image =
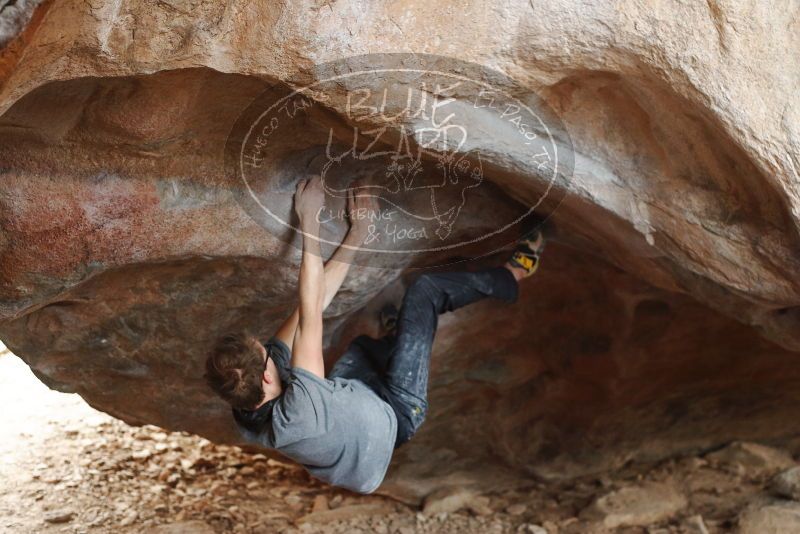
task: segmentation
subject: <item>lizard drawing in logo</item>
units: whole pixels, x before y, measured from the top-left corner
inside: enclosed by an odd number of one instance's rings
[[[472,152],[460,153],[453,151],[438,154],[431,160],[423,160],[420,156],[400,151],[389,154],[385,152],[370,155],[351,150],[333,157],[329,145],[321,173],[323,185],[327,194],[337,197],[346,197],[352,188],[357,195],[378,198],[410,217],[435,225],[434,233],[442,241],[450,235],[467,198],[467,191],[479,186],[485,180],[480,155]],[[362,167],[367,160],[382,156],[372,162],[370,175],[367,180],[338,185],[333,172],[335,166],[341,164],[347,155],[360,161]]]

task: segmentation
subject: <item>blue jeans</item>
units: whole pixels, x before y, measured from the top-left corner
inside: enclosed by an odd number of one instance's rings
[[[363,335],[354,339],[329,373],[329,378],[339,377],[360,380],[370,387],[393,408],[397,418],[398,430],[395,449],[409,440],[417,431],[424,420],[428,410],[427,395],[430,356],[439,314],[456,309],[486,297],[496,298],[509,302],[517,301],[518,287],[515,277],[503,266],[475,272],[452,272],[425,274],[418,277],[406,291],[397,321],[396,332],[378,339]]]

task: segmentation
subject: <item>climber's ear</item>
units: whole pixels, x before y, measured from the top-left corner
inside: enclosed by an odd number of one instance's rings
[[[279,382],[279,378],[277,368],[272,358],[267,355],[262,376],[262,382],[268,385],[272,385]]]

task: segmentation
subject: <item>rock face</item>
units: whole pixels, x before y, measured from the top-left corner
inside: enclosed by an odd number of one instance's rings
[[[242,184],[227,177],[223,163],[225,142],[242,110],[265,91],[281,95],[321,77],[317,64],[367,52],[423,52],[491,66],[541,98],[560,118],[574,148],[569,172],[554,181],[559,242],[550,245],[541,272],[525,283],[517,306],[485,302],[443,317],[433,359],[430,418],[414,442],[400,451],[384,490],[417,499],[444,483],[509,484],[530,473],[563,478],[740,439],[781,441],[797,433],[790,425],[800,413],[800,251],[800,104],[800,69],[793,53],[800,44],[798,6],[775,10],[769,2],[658,4],[632,0],[575,7],[571,1],[362,5],[356,1],[247,4],[197,1],[188,9],[172,3],[44,1],[0,54],[0,338],[51,387],[80,393],[90,404],[128,421],[191,431],[219,441],[236,440],[226,408],[201,383],[204,352],[221,332],[242,326],[267,336],[293,307],[299,255],[279,232],[267,232],[242,204]],[[459,217],[470,231],[487,231],[535,204],[546,185],[534,164],[517,156],[503,138],[505,123],[489,115],[476,122],[467,160],[487,184]],[[331,362],[354,333],[374,329],[373,310],[399,292],[412,267],[454,259],[448,252],[409,254],[380,269],[357,266],[328,318]],[[324,149],[327,131],[344,144],[349,108],[336,98],[283,133],[264,166],[276,204],[288,214],[290,187]],[[401,124],[383,117],[370,125],[396,132]],[[355,175],[368,163],[350,162],[340,170]]]

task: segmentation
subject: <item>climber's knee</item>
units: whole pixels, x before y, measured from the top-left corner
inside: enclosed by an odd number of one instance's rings
[[[398,447],[412,438],[417,432],[425,420],[427,413],[427,403],[416,403],[405,406],[407,407],[403,412],[402,417],[398,417],[398,433],[395,447]]]
[[[417,431],[425,421],[427,414],[427,405],[423,404],[422,405],[416,406],[412,409],[412,423],[413,433],[416,433]]]
[[[425,298],[423,299],[433,300],[437,289],[432,277],[430,274],[422,274],[413,281],[406,293],[406,298],[415,299]]]

